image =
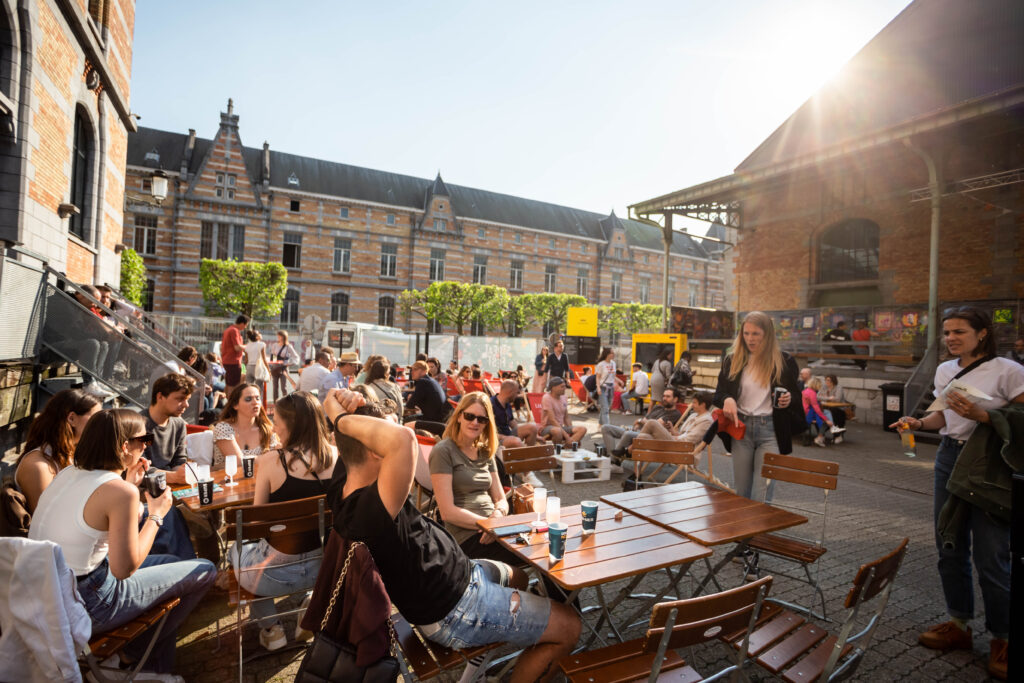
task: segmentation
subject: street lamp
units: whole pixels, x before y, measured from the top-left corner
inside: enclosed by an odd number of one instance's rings
[[[160,206],[167,196],[169,175],[161,169],[157,169],[150,175],[150,191],[148,195],[129,192],[125,192],[126,198],[130,201],[150,205]]]

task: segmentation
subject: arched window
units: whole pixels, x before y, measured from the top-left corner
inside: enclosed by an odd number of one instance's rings
[[[299,307],[300,293],[298,289],[288,288],[283,302],[280,317],[281,324],[288,324],[297,325],[299,320]]]
[[[331,299],[331,321],[348,321],[349,294],[342,292],[337,292],[332,294]]]
[[[878,280],[879,234],[879,226],[870,220],[862,219],[848,219],[826,228],[821,235],[818,250],[818,284],[842,282],[874,280]]]
[[[395,299],[391,296],[383,296],[379,298],[378,311],[378,324],[386,326],[394,326],[394,320]]]
[[[69,216],[69,232],[84,241],[88,241],[89,190],[92,184],[92,172],[93,144],[91,128],[90,124],[82,111],[78,110],[75,115],[70,196],[70,201],[80,212]]]

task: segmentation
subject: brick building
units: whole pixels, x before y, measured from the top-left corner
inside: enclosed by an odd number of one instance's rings
[[[397,296],[403,289],[422,288],[434,280],[475,281],[504,286],[513,294],[546,291],[583,294],[592,303],[639,301],[661,304],[663,251],[660,229],[640,222],[447,183],[438,175],[433,181],[274,151],[265,142],[261,149],[243,146],[237,116],[230,101],[213,139],[143,128],[129,137],[127,185],[132,192],[145,193],[155,168],[170,174],[168,198],[159,208],[127,199],[124,215],[124,242],[143,254],[151,280],[150,308],[159,313],[195,315],[204,311],[197,275],[199,258],[237,258],[249,261],[282,262],[289,270],[289,288],[280,322],[294,323],[313,313],[325,320],[346,320],[406,326],[394,307]],[[686,235],[677,235],[673,243],[670,284],[671,300],[677,304],[720,307],[726,299],[719,250]]]
[[[122,234],[127,133],[136,128],[128,106],[135,8],[135,0],[0,0],[0,240],[9,245],[19,245],[78,282],[117,282],[119,277],[119,246]]]
[[[1024,40],[1024,4],[1014,0],[919,0],[910,5],[863,48],[834,79],[813,96],[727,176],[630,206],[636,216],[681,215],[722,220],[737,248],[728,252],[723,271],[734,280],[726,308],[777,310],[819,307],[920,305],[929,301],[931,221],[937,221],[937,301],[1024,299]]]

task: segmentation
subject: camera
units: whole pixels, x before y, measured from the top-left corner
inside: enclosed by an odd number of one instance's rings
[[[144,491],[148,493],[151,498],[156,498],[160,496],[167,487],[166,480],[166,473],[152,466],[145,474],[140,484],[140,488]]]

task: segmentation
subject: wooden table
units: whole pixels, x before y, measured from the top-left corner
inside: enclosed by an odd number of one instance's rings
[[[702,545],[710,547],[735,542],[735,547],[714,567],[704,558],[709,572],[694,592],[697,596],[711,580],[721,590],[716,575],[725,564],[743,552],[752,537],[806,523],[806,517],[697,482],[688,482],[602,496],[600,500],[620,508],[652,523],[680,534]]]
[[[218,510],[235,505],[243,505],[252,504],[255,496],[255,477],[246,479],[243,474],[241,466],[233,479],[238,484],[233,487],[226,487],[227,476],[224,471],[220,470],[212,472],[212,476],[216,484],[221,486],[223,490],[214,492],[211,504],[207,505],[200,505],[198,495],[182,498],[176,500],[185,504],[194,511],[205,511]],[[190,488],[187,485],[175,485],[174,489]]]
[[[582,589],[592,587],[597,593],[601,615],[595,627],[588,626],[592,632],[590,643],[596,637],[603,641],[598,632],[606,619],[619,640],[623,640],[619,626],[611,617],[611,611],[630,595],[643,578],[653,572],[664,570],[668,577],[668,585],[621,623],[628,625],[676,587],[693,562],[710,556],[712,551],[682,536],[651,523],[636,515],[624,512],[620,521],[613,518],[620,511],[609,505],[599,505],[596,531],[586,536],[582,534],[580,506],[562,507],[561,521],[568,525],[565,553],[562,560],[552,563],[548,556],[548,532],[529,534],[525,545],[515,543],[515,537],[499,538],[499,543],[566,591],[570,605]],[[527,524],[536,518],[535,512],[494,519],[479,520],[478,525],[485,530],[515,524]],[[618,579],[631,579],[610,602],[606,599],[602,586]]]

